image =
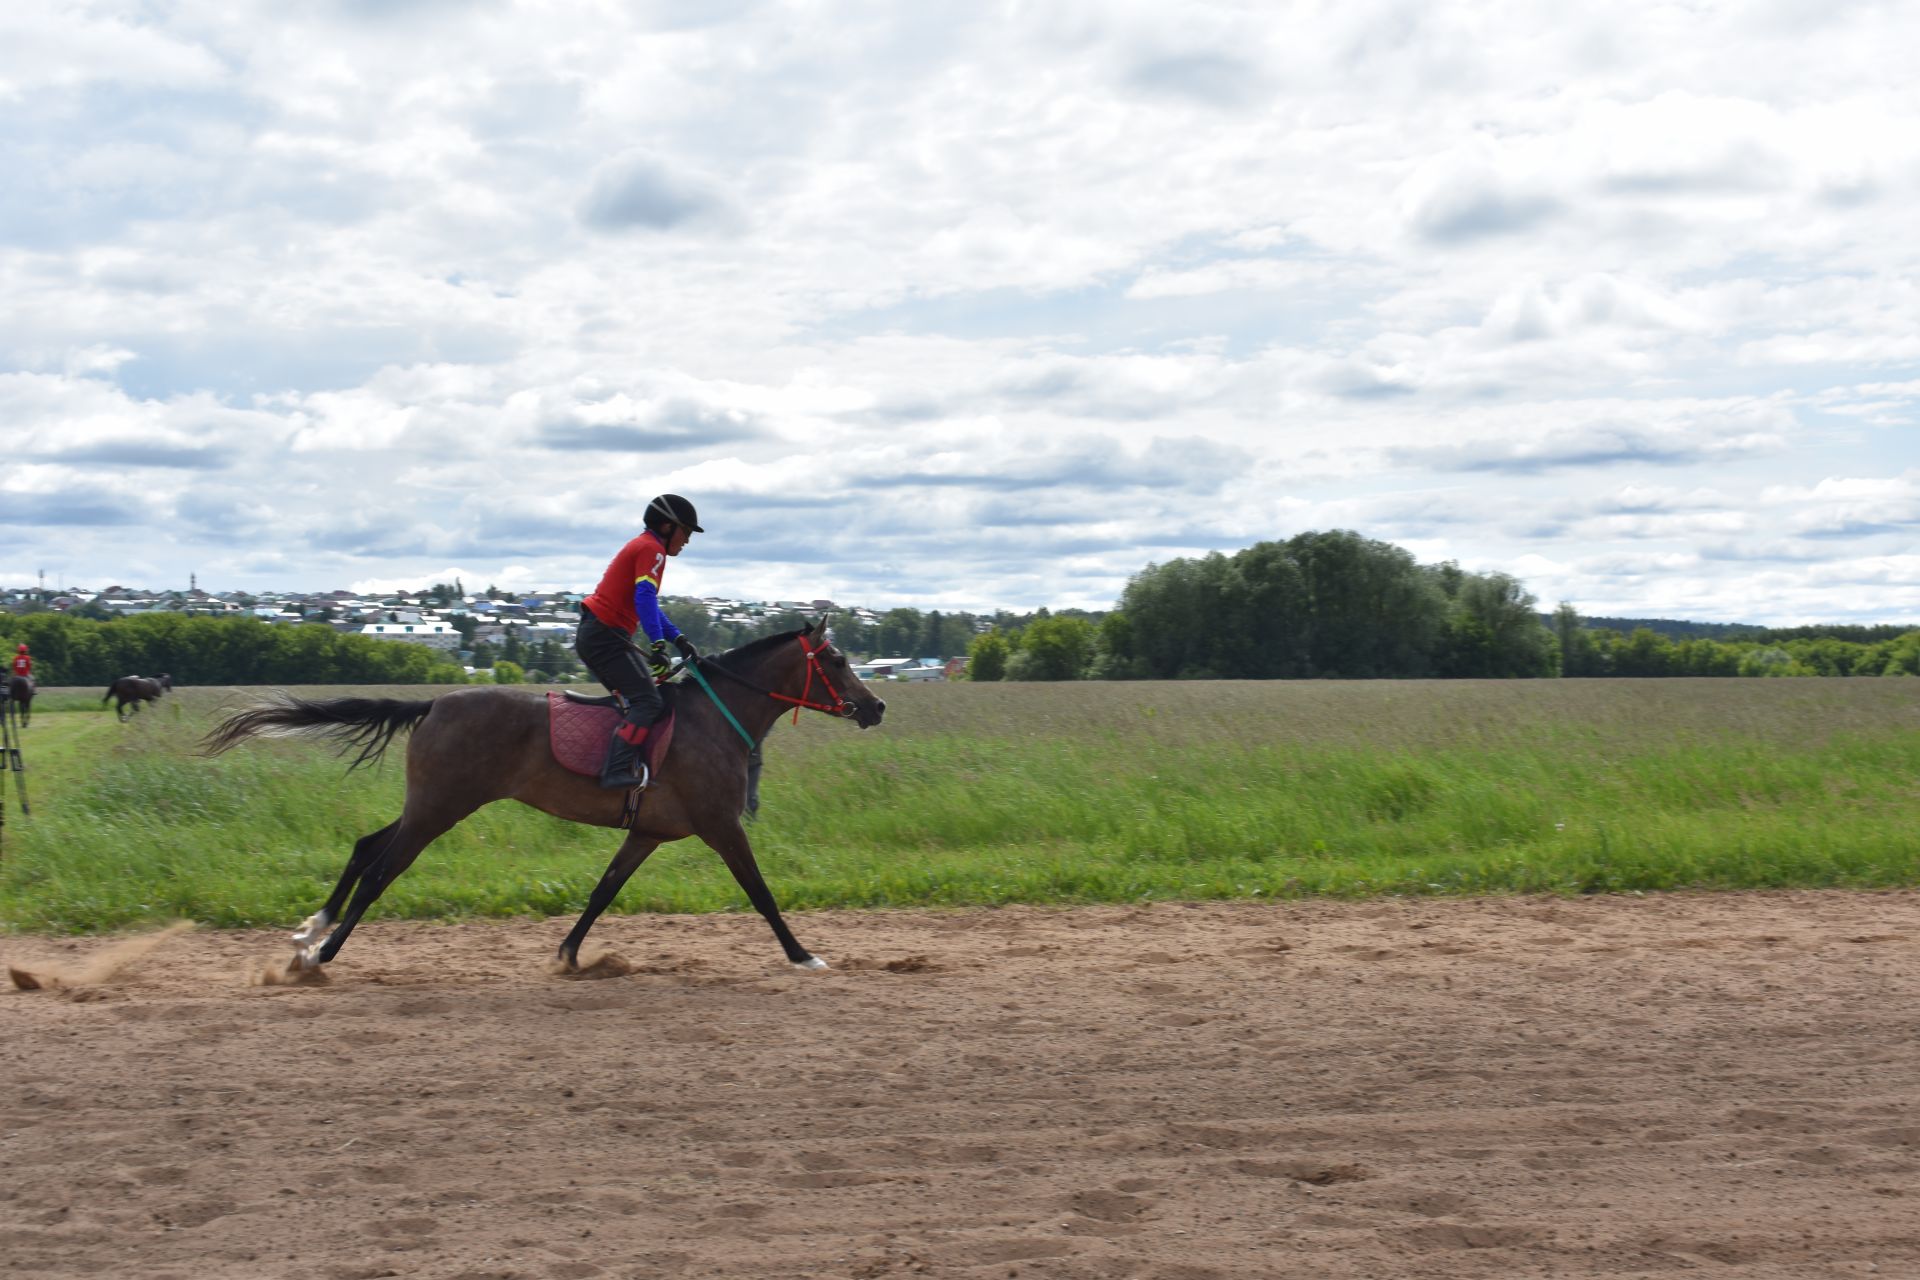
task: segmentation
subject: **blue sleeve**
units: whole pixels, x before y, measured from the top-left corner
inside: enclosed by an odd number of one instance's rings
[[[643,579],[634,586],[634,609],[639,626],[647,635],[649,642],[675,639],[681,634],[679,630],[664,613],[660,607],[655,586],[651,581]]]

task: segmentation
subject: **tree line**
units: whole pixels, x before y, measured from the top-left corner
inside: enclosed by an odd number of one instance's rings
[[[969,678],[973,680],[1411,678],[1920,675],[1920,629],[1843,627],[1746,630],[1743,639],[1678,638],[1641,626],[1627,632],[1586,625],[1570,603],[1542,616],[1531,593],[1509,574],[1468,572],[1452,562],[1422,565],[1405,549],[1343,530],[1309,532],[1236,552],[1150,565],[1130,579],[1116,610],[1108,613],[1047,615],[981,635],[970,646]]]
[[[252,617],[193,617],[169,613],[145,614],[107,621],[50,612],[0,615],[0,636],[9,651],[19,642],[29,644],[37,682],[44,685],[105,687],[120,676],[169,674],[179,684],[428,684],[466,682],[467,674],[447,653],[423,645],[371,638],[321,625],[270,624]]]

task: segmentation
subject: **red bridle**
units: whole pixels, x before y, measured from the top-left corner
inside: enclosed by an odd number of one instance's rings
[[[805,653],[807,665],[806,683],[799,698],[769,690],[769,696],[777,700],[794,704],[794,723],[797,723],[799,710],[803,708],[817,710],[844,718],[854,716],[855,707],[844,698],[821,667],[818,655],[830,647],[830,642],[823,642],[817,647],[811,644],[807,633],[803,632],[797,637]],[[816,674],[832,700],[831,704],[809,701],[808,697]]]

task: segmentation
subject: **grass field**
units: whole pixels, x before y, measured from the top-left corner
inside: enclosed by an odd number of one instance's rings
[[[1731,680],[1254,682],[887,685],[888,723],[866,734],[816,715],[780,725],[768,739],[761,819],[751,829],[765,873],[784,907],[1117,901],[1168,898],[1911,885],[1920,881],[1920,680]],[[84,932],[181,917],[220,926],[291,925],[316,908],[338,876],[353,841],[397,815],[402,789],[401,750],[381,769],[350,774],[321,746],[296,741],[254,743],[213,761],[193,753],[201,733],[250,691],[183,688],[120,725],[89,690],[44,690],[25,738],[32,817],[21,817],[10,778],[0,880],[0,928]],[[429,849],[374,910],[419,918],[577,912],[619,841],[619,833],[566,823],[507,802],[483,811]],[[692,840],[663,848],[629,884],[616,910],[746,910],[744,899],[710,850]],[[303,690],[423,698],[433,689]]]

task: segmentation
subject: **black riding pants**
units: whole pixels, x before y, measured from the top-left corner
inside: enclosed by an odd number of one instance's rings
[[[631,634],[605,624],[583,605],[574,650],[592,674],[608,689],[627,699],[626,721],[639,726],[649,725],[660,716],[663,703],[646,661],[633,642]]]

